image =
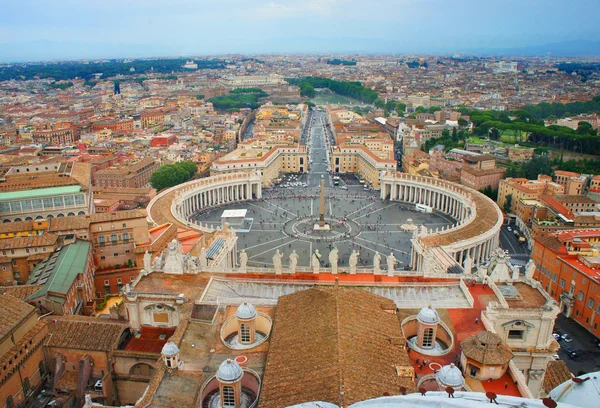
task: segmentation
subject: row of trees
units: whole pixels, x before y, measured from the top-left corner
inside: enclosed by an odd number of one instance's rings
[[[301,89],[310,90],[309,85],[315,88],[326,88],[337,94],[353,98],[365,103],[374,103],[378,96],[377,92],[369,88],[364,87],[359,81],[352,82],[344,81],[338,81],[326,78],[314,77],[306,77],[304,78],[293,78],[287,79],[288,83],[299,86]]]
[[[327,64],[332,65],[336,65],[353,66],[357,64],[357,61],[353,60],[343,60],[336,58],[329,60],[326,61]]]
[[[259,101],[260,98],[264,98],[269,95],[261,89],[257,88],[238,88],[230,91],[228,95],[217,96],[207,100],[212,103],[215,109],[222,111],[229,111],[237,109],[246,108],[256,109],[263,104]]]
[[[178,163],[163,165],[152,174],[150,180],[152,187],[159,191],[165,188],[168,188],[190,180],[197,172],[197,167],[195,163],[191,161],[178,162]]]
[[[552,176],[554,173],[552,162],[547,156],[538,156],[522,164],[511,162],[508,168],[505,177],[517,177],[521,178],[524,177],[530,180],[536,180],[539,174],[546,174]]]
[[[421,149],[425,152],[427,152],[435,146],[439,145],[443,145],[446,152],[454,148],[464,149],[464,147],[466,138],[469,136],[469,132],[462,130],[458,131],[454,127],[451,132],[447,130],[442,130],[442,136],[437,138],[431,138],[421,145]]]
[[[125,75],[155,73],[168,73],[185,71],[183,66],[187,60],[180,58],[172,59],[153,59],[135,60],[131,62],[126,62],[114,60],[103,62],[82,63],[78,62],[64,62],[29,64],[18,64],[0,67],[0,81],[13,80],[26,80],[38,78],[53,78],[58,81],[79,78],[87,80],[93,79],[96,73],[102,73],[104,78],[112,77],[118,75]],[[225,61],[214,59],[207,60],[195,60],[199,69],[220,69],[225,68]]]

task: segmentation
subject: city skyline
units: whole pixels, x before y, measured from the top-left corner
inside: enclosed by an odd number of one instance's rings
[[[456,53],[529,55],[550,53],[556,55],[599,55],[600,43],[592,40],[600,37],[600,30],[591,19],[581,19],[582,10],[591,15],[600,10],[599,3],[588,0],[575,1],[567,9],[556,2],[529,1],[525,4],[513,0],[494,2],[456,1],[450,6],[442,0],[377,0],[369,3],[367,14],[364,3],[357,0],[312,0],[299,4],[287,0],[247,2],[238,0],[212,1],[175,0],[170,2],[129,0],[125,2],[110,0],[97,4],[90,4],[64,0],[48,5],[27,0],[6,5],[0,20],[0,62],[14,61],[194,55],[207,55],[273,53],[407,53],[440,54]]]

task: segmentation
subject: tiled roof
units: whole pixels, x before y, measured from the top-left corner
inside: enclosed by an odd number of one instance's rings
[[[395,304],[390,300],[358,289],[336,288],[317,288],[285,296],[279,299],[264,378],[260,404],[262,408],[283,407],[309,401],[325,401],[344,406],[360,401],[380,396],[385,393],[398,394],[401,386],[407,387],[408,392],[414,391],[413,373],[408,356],[402,345],[405,340],[401,332],[397,315],[383,311],[387,309],[395,310]],[[407,376],[398,376],[396,366],[407,372]]]
[[[49,220],[49,225],[48,230],[52,232],[70,231],[80,229],[88,229],[90,220],[84,216],[70,216],[68,217],[57,217]]]
[[[469,336],[468,338],[461,342],[460,346],[462,351],[466,357],[483,365],[503,365],[508,363],[513,358],[513,354],[507,344],[503,342],[498,335],[484,330],[476,335]]]
[[[36,308],[8,294],[0,293],[0,343],[9,334],[25,319],[30,315],[35,313]]]
[[[0,293],[10,295],[16,298],[24,301],[27,297],[41,289],[42,285],[17,285],[15,286],[0,286]]]
[[[94,214],[90,216],[90,222],[93,223],[105,222],[122,220],[134,218],[144,218],[148,215],[145,209],[137,209],[135,210],[130,210],[101,213]]]
[[[50,233],[40,235],[9,238],[0,240],[0,249],[4,249],[31,248],[52,245],[56,243],[58,239],[58,235]]]
[[[48,328],[50,336],[46,347],[101,351],[109,351],[117,348],[122,334],[127,328],[126,322],[114,321],[108,321],[103,319],[80,316],[50,316],[45,318]]]
[[[563,360],[558,360],[556,361],[550,361],[546,368],[546,372],[544,377],[543,388],[546,393],[550,392],[553,389],[564,382],[569,380],[574,377]]]

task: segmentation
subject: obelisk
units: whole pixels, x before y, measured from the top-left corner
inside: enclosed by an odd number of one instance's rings
[[[325,225],[324,215],[325,207],[324,184],[324,178],[322,174],[321,178],[320,189],[321,187],[320,196],[320,210],[319,227],[324,229]]]

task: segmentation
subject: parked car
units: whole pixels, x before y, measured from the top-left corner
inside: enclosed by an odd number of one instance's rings
[[[560,358],[558,354],[555,354],[552,356],[554,360],[560,360]]]
[[[566,333],[561,336],[562,340],[568,343],[570,343],[572,340],[572,338]]]
[[[512,229],[510,226],[507,226],[507,229],[509,232],[513,230]]]
[[[560,334],[556,333],[553,333],[553,336],[556,341],[560,341],[561,339],[561,338]]]

